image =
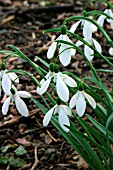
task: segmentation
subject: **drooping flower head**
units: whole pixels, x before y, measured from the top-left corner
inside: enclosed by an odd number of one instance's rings
[[[69,129],[64,125],[70,126],[70,124],[69,117],[67,117],[72,115],[71,110],[68,106],[64,105],[61,104],[61,100],[59,99],[55,100],[57,101],[57,104],[52,108],[48,111],[44,117],[43,121],[43,125],[46,126],[48,125],[51,119],[52,115],[55,115],[55,117],[58,113],[58,121],[61,127],[64,131],[69,132]]]
[[[30,98],[31,96],[31,94],[25,91],[17,91],[17,90],[14,85],[13,87],[12,85],[13,88],[10,89],[10,93],[8,98],[7,98],[3,104],[2,108],[2,112],[5,116],[7,113],[9,108],[10,102],[11,100],[14,104],[15,103],[17,109],[19,113],[23,116],[27,117],[29,114],[29,112],[25,103],[20,97],[25,98]]]
[[[69,91],[68,86],[71,87],[76,87],[77,85],[77,84],[74,79],[73,79],[69,76],[65,74],[62,74],[59,70],[57,65],[53,63],[51,64],[53,65],[51,65],[49,73],[45,76],[45,79],[42,79],[40,83],[41,85],[41,87],[38,86],[37,89],[37,93],[41,95],[45,93],[50,84],[51,81],[53,80],[55,82],[56,86],[56,90],[59,97],[62,101],[67,102],[69,99]]]
[[[101,46],[96,40],[92,38],[92,31],[90,27],[90,22],[89,21],[85,21],[83,32],[84,40],[88,42],[89,44],[94,45],[95,49],[100,53],[102,52],[102,50]],[[91,61],[92,60],[94,56],[92,55],[94,55],[94,51],[89,47],[85,44],[84,47],[84,53],[88,60]],[[83,41],[82,43],[79,39],[76,43],[76,46],[79,47],[84,44],[83,43]]]
[[[105,19],[108,23],[110,23],[112,30],[113,28],[113,19],[109,18],[111,19],[106,18],[108,17],[104,15],[100,15],[97,21],[98,24],[102,27],[103,27]],[[105,9],[104,13],[113,18],[113,14],[111,10],[112,9]]]
[[[19,83],[19,79],[17,75],[16,74],[11,72],[12,73],[8,73],[8,71],[5,67],[5,64],[3,63],[1,64],[0,79],[0,97],[1,95],[1,89],[3,89],[3,90],[6,95],[10,95],[10,91],[12,82],[13,80],[15,83]]]
[[[47,58],[49,59],[53,58],[55,52],[58,46],[59,46],[59,59],[62,65],[65,66],[69,65],[69,64],[71,60],[71,56],[74,56],[76,51],[74,50],[76,49],[71,48],[71,46],[67,44],[61,43],[53,42],[50,46],[47,52]],[[66,33],[66,26],[64,25],[62,26],[61,27],[61,35],[55,40],[61,40],[73,43],[69,38]]]
[[[94,99],[88,94],[82,89],[84,89],[83,84],[84,83],[80,82],[78,88],[79,89],[77,93],[72,97],[70,101],[69,106],[71,109],[75,107],[76,105],[76,110],[77,114],[81,117],[84,115],[86,108],[86,99],[88,102],[92,107],[94,110],[96,107],[96,103]]]
[[[70,32],[74,33],[81,22],[81,26],[83,29],[83,33],[84,31],[86,22],[84,21],[86,20],[81,20],[77,21],[75,24],[74,23],[70,29]],[[92,31],[92,33],[97,31],[97,28],[93,23],[89,22],[89,26],[88,31],[90,30],[91,33]],[[87,20],[87,22],[88,22],[88,21]]]

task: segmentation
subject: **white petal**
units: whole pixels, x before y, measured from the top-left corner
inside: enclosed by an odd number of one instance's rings
[[[69,130],[66,126],[65,128],[65,125],[70,126],[70,124],[68,116],[67,116],[62,108],[60,108],[58,120],[59,120],[59,123],[61,127],[65,132],[69,132]]]
[[[91,48],[86,45],[85,45],[84,49],[84,53],[88,60],[91,61],[92,60],[94,56],[91,54],[94,54],[94,52]]]
[[[110,24],[112,29],[113,29],[113,20],[111,18],[110,20]],[[112,17],[113,17],[113,16],[112,15]]]
[[[93,108],[94,110],[96,107],[96,103],[94,99],[88,94],[84,92],[84,94],[89,103]]]
[[[5,101],[3,104],[2,108],[2,112],[5,116],[7,114],[9,107],[11,97],[9,96]]]
[[[63,79],[66,84],[71,87],[77,87],[77,84],[74,79],[69,76],[65,74],[63,74]]]
[[[82,20],[79,21],[72,25],[72,28],[71,26],[70,32],[74,33],[76,30],[78,26],[81,21]]]
[[[49,110],[44,117],[43,122],[43,126],[47,126],[49,123],[51,119],[53,113],[56,106],[55,106]]]
[[[109,50],[109,54],[113,56],[113,49],[112,46]]]
[[[69,105],[69,106],[71,109],[75,107],[79,93],[79,90],[71,99]]]
[[[11,80],[17,83],[19,83],[19,79],[17,75],[14,73],[7,73]]]
[[[20,95],[14,95],[15,104],[18,111],[22,116],[27,117],[28,117],[29,113],[29,112],[25,103],[19,96]]]
[[[53,57],[57,46],[57,42],[53,42],[50,46],[47,53],[47,58],[50,59]]]
[[[16,95],[17,93],[20,97],[25,98],[30,98],[31,96],[32,95],[28,92],[24,91],[17,91]]]
[[[95,47],[98,52],[101,53],[102,53],[102,49],[99,43],[94,39],[92,39]]]
[[[51,79],[51,78],[47,79],[41,86],[42,87],[37,87],[37,93],[40,95],[44,94],[49,86]]]
[[[86,21],[85,22],[83,29],[83,33],[84,37],[88,40],[91,40],[92,38],[92,31],[90,26],[90,22]]]
[[[62,109],[63,109],[66,115],[71,116],[72,115],[72,111],[71,110],[68,106],[64,105],[62,105]]]
[[[86,102],[82,91],[80,91],[78,97],[76,104],[76,110],[77,114],[81,117],[83,116],[86,108]]]
[[[71,51],[71,55],[74,56],[76,54],[76,50],[72,48],[70,49]],[[73,44],[73,43],[68,37],[67,35],[67,41]],[[69,47],[71,47],[70,45]]]
[[[106,17],[107,16],[102,15],[98,18],[97,23],[102,27],[103,27],[104,21]]]
[[[97,27],[92,23],[91,22],[90,26],[92,30],[92,32],[96,32],[97,31]]]
[[[66,66],[69,65],[70,62],[71,60],[71,49],[67,49],[67,48],[69,48],[69,46],[65,44],[61,44],[61,46],[59,50],[59,53],[61,53],[59,56],[60,62],[62,63],[63,66]],[[66,50],[67,49],[67,50]],[[65,50],[65,51],[64,51]],[[61,52],[62,52],[62,53]]]
[[[60,74],[57,74],[57,78],[56,87],[58,95],[62,101],[67,102],[69,99],[69,91],[66,85],[59,75]]]
[[[11,81],[8,75],[6,74],[4,74],[2,80],[2,86],[3,90],[6,95],[10,95],[12,93],[10,92],[11,86]]]
[[[79,41],[81,40],[78,40],[75,45],[78,47],[84,44],[82,43],[84,42]]]

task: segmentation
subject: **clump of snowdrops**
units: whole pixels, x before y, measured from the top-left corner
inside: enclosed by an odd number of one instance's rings
[[[12,45],[8,45],[11,50],[4,50],[0,52],[6,56],[2,59],[0,77],[0,97],[5,93],[7,97],[2,106],[2,111],[3,115],[8,114],[8,111],[11,100],[12,101],[21,115],[26,117],[30,115],[27,106],[22,98],[30,98],[45,115],[43,121],[43,125],[46,126],[51,122],[87,163],[91,169],[95,170],[99,169],[104,170],[112,170],[113,168],[113,105],[113,91],[110,91],[103,83],[98,75],[98,71],[110,73],[113,72],[112,68],[113,68],[112,58],[113,52],[113,43],[106,31],[104,29],[104,22],[108,22],[113,30],[113,15],[112,11],[113,7],[108,1],[104,0],[103,1],[106,5],[105,11],[92,11],[88,12],[84,10],[81,16],[73,16],[65,20],[62,24],[60,28],[52,28],[45,31],[44,33],[52,32],[53,33],[59,33],[58,37],[50,46],[47,52],[48,63],[39,57],[38,59],[47,69],[45,70],[27,57],[16,47]],[[81,55],[90,69],[89,70],[91,76],[85,77],[81,79],[69,71],[65,71],[65,67],[71,63],[71,57],[76,56],[77,52]],[[27,61],[37,72],[42,78],[40,82],[32,75],[29,72],[20,70],[7,70],[5,62],[12,57],[18,57]],[[24,75],[29,76],[33,80],[36,85],[36,93],[42,97],[40,101],[35,99],[29,92],[23,91],[19,91],[16,87],[19,82],[19,77]],[[92,62],[94,58],[99,58],[106,62],[110,69],[95,69]],[[103,38],[106,39],[106,42],[109,46],[108,57],[103,54],[102,44]],[[102,36],[100,45],[98,41],[92,37],[98,30]],[[82,37],[76,34],[77,27],[82,27]],[[90,107],[93,111],[90,115],[86,113],[86,107]],[[68,30],[66,25],[71,22],[75,23]],[[51,88],[52,94],[54,91],[54,99],[48,91],[48,88]],[[59,64],[60,62],[64,68],[63,73],[60,68]],[[83,120],[83,116],[86,116],[88,121]],[[75,119],[78,124],[76,127],[75,123],[72,120]],[[73,43],[73,38],[76,39],[76,43]],[[45,97],[49,99],[49,104],[46,100]],[[91,115],[95,115],[96,119]],[[77,126],[78,126],[82,127],[78,129]],[[42,99],[44,103],[41,103]]]

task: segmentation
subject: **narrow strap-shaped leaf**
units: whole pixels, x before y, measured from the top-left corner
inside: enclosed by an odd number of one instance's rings
[[[106,135],[106,128],[102,125],[89,115],[87,113],[86,115],[88,118],[93,124],[97,129],[105,135]],[[112,142],[113,144],[113,134],[108,130],[107,132],[109,136],[108,135],[109,138]]]
[[[51,121],[53,124],[59,131],[64,137],[71,145],[82,157],[88,164],[92,169],[93,170],[95,170],[96,167],[92,164],[90,157],[89,158],[86,154],[78,144],[78,142],[75,142],[71,136],[62,129],[61,128],[58,123],[58,122],[55,117],[54,118],[53,116]],[[39,107],[41,111],[45,114],[47,113],[48,109],[43,106],[40,102],[33,98],[32,99],[35,103],[37,106],[38,107]]]

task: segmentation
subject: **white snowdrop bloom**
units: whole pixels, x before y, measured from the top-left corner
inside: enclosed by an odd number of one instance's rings
[[[48,125],[51,119],[52,115],[54,115],[58,114],[58,121],[61,127],[64,131],[69,132],[69,129],[64,125],[70,126],[70,124],[69,117],[67,117],[72,115],[71,110],[68,106],[60,104],[61,105],[57,105],[57,103],[55,106],[48,111],[44,117],[43,121],[43,125],[46,126]]]
[[[81,22],[81,26],[83,27],[83,31],[84,29],[85,24],[89,21],[83,20],[81,20],[72,25],[71,30],[70,28],[70,32],[74,33]],[[96,32],[97,30],[97,28],[93,23],[89,22],[89,26],[88,31],[90,29],[91,32]]]
[[[14,73],[7,73],[8,70],[4,69],[6,70],[1,70],[0,75],[0,90],[2,88],[4,92],[6,95],[10,95],[10,90],[12,82],[13,81],[17,83],[19,83],[19,79],[17,75]]]
[[[113,19],[107,19],[107,16],[103,15],[100,15],[100,16],[97,21],[98,25],[99,24],[102,28],[105,20],[110,23],[112,30],[113,28]],[[112,9],[106,9],[104,12],[104,13],[113,18],[113,14],[111,10]]]
[[[109,53],[112,57],[113,55],[113,48],[112,46],[109,50]]]
[[[62,43],[53,42],[50,46],[47,52],[47,58],[50,59],[54,56],[55,51],[57,47],[57,45],[60,45],[59,50],[59,59],[62,65],[65,66],[69,65],[69,64],[71,60],[71,56],[74,56],[76,52],[77,51],[70,46],[70,45]],[[73,43],[66,34],[64,35],[61,34],[56,40],[63,40],[69,42],[73,44]]]
[[[96,40],[92,38],[92,32],[89,25],[90,25],[90,22],[85,21],[85,23],[83,31],[84,40],[88,42],[89,44],[94,45],[94,46],[99,53],[103,52],[102,51],[102,49],[100,45]],[[88,60],[91,61],[92,60],[94,56],[93,57],[94,52],[91,48],[86,45],[84,45],[84,53]],[[82,43],[84,42],[82,42],[78,40],[76,43],[77,48],[78,47],[84,44]]]
[[[84,115],[86,108],[86,103],[85,99],[87,99],[87,100],[94,110],[96,107],[96,103],[94,99],[88,94],[83,91],[78,91],[71,99],[69,105],[71,109],[75,107],[76,105],[76,110],[77,114],[81,117]]]
[[[13,85],[13,89],[11,89],[10,96],[7,98],[3,104],[2,108],[2,112],[5,116],[7,114],[9,107],[10,101],[13,101],[14,102],[19,113],[23,116],[27,117],[29,114],[29,112],[25,103],[20,97],[25,98],[30,98],[31,96],[31,94],[25,91],[17,91],[15,87]]]
[[[37,93],[41,95],[44,94],[49,86],[50,83],[53,77],[53,80],[56,84],[56,90],[59,97],[62,101],[67,102],[69,99],[69,90],[67,86],[68,85],[70,87],[76,87],[77,85],[77,84],[74,79],[73,79],[69,76],[65,74],[63,74],[60,72],[57,73],[49,71],[49,73],[45,76],[46,78],[46,80],[42,79],[40,83],[41,85],[41,87],[38,86],[37,89]]]

